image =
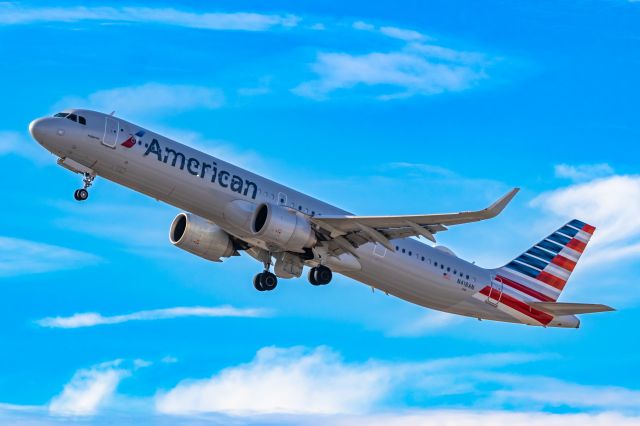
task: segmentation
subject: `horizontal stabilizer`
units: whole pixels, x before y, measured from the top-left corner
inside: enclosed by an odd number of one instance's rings
[[[550,314],[556,316],[571,315],[592,313],[612,311],[616,310],[606,305],[600,304],[570,303],[551,302],[528,302],[529,306],[536,309]]]

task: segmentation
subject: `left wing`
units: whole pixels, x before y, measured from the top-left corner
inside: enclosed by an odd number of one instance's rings
[[[310,219],[317,227],[326,232],[327,239],[330,243],[330,250],[334,252],[346,251],[355,255],[355,249],[360,245],[370,242],[378,243],[395,252],[395,248],[389,240],[413,236],[424,237],[435,242],[435,233],[447,230],[447,226],[486,220],[497,216],[515,196],[520,189],[516,187],[489,207],[482,210],[444,214],[416,215],[384,216],[315,216]]]

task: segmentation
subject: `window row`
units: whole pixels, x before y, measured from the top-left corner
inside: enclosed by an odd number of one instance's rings
[[[461,271],[456,270],[458,269],[453,269],[449,266],[445,266],[445,265],[434,260],[433,265],[436,269],[439,267],[442,271],[453,275],[454,276],[458,276],[462,278],[470,279],[470,276]],[[413,256],[413,252],[411,250],[407,250],[396,245],[396,252],[400,252],[409,256]],[[426,259],[425,256],[420,255],[419,258],[422,262],[428,261],[431,265],[431,259]],[[415,255],[418,256],[418,254]]]

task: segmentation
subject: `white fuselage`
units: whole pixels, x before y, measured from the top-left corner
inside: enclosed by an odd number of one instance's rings
[[[39,143],[58,157],[72,160],[94,171],[97,175],[214,222],[230,234],[253,245],[264,248],[264,242],[254,239],[232,224],[225,215],[225,207],[235,200],[243,200],[255,203],[268,202],[283,205],[307,215],[315,216],[349,214],[343,210],[177,142],[118,118],[87,110],[68,110],[82,115],[88,122],[84,125],[62,118],[44,118],[32,123],[32,132]],[[520,321],[474,295],[491,281],[491,271],[462,260],[449,253],[422,243],[412,238],[393,240],[397,249],[394,253],[370,242],[357,248],[360,266],[358,270],[337,271],[355,280],[416,304],[442,311],[478,318],[512,322]],[[129,148],[121,145],[123,141],[143,130],[145,135],[135,138],[135,144]]]

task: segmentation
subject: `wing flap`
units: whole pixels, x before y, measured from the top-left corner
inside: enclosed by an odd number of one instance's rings
[[[570,303],[556,302],[528,302],[529,306],[538,310],[557,316],[582,314],[614,311],[616,310],[606,305],[600,304]]]

